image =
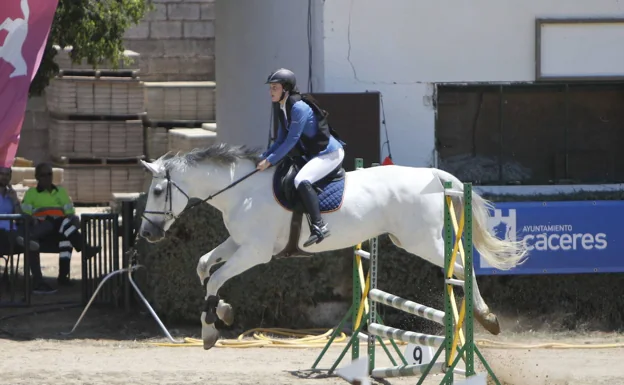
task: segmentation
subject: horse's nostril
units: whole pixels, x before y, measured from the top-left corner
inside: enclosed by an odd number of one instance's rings
[[[147,230],[143,230],[142,232],[142,236],[145,237],[150,237],[151,235],[151,233]]]

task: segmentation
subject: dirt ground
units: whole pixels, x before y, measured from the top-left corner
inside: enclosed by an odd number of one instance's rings
[[[3,358],[0,364],[0,383],[5,384],[223,384],[255,384],[262,385],[293,384],[347,384],[343,379],[307,372],[321,349],[275,349],[263,348],[241,349],[221,348],[205,351],[199,347],[177,348],[147,346],[144,342],[91,339],[78,339],[62,342],[50,339],[39,339],[27,342],[2,341]],[[620,384],[624,370],[616,367],[620,362],[615,352],[606,350],[590,350],[583,352],[576,350],[554,351],[550,350],[516,350],[492,351],[486,350],[486,354],[491,360],[499,378],[509,384],[529,385],[534,384]],[[397,384],[414,384],[418,379],[406,377],[378,383]],[[328,352],[327,366],[339,353],[339,348],[331,348]],[[426,384],[439,384],[441,375],[427,379]]]
[[[167,342],[155,321],[146,309],[128,314],[122,309],[90,308],[75,332],[68,336],[60,334],[71,330],[84,308],[80,303],[80,281],[73,288],[61,288],[55,295],[33,296],[33,307],[0,309],[0,384],[208,384],[254,384],[259,385],[298,384],[347,384],[342,378],[309,371],[322,348],[245,348],[217,347],[205,352],[200,346],[172,347],[154,346],[152,342]],[[517,349],[480,346],[481,350],[499,379],[507,385],[594,385],[623,383],[624,368],[621,364],[622,348],[591,348],[596,344],[617,344],[624,342],[623,335],[602,333],[570,334],[525,331],[509,333],[504,330],[522,330],[518,325],[523,320],[502,316],[501,321],[504,332],[496,338],[478,329],[476,339],[526,345]],[[43,254],[42,267],[45,276],[55,285],[58,256]],[[175,339],[186,337],[199,338],[199,324],[175,328],[168,326]],[[328,368],[340,354],[342,345],[329,348],[319,367]],[[416,384],[417,377],[405,377],[383,381],[372,380],[372,384]],[[558,349],[526,346],[553,342],[577,345]],[[72,259],[72,277],[80,277],[80,257],[76,254]],[[379,347],[376,354],[379,366],[389,366],[389,361]],[[442,376],[430,376],[425,384],[438,384]],[[343,360],[340,366],[348,364],[350,353]]]

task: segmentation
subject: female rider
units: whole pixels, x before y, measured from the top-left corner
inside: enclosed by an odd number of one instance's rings
[[[278,115],[277,121],[278,131],[276,140],[262,155],[262,159],[257,166],[260,171],[278,163],[281,159],[292,151],[298,151],[306,162],[296,176],[294,182],[295,187],[310,218],[310,238],[304,243],[306,247],[314,243],[318,243],[330,235],[328,227],[324,222],[321,216],[317,194],[312,185],[327,175],[341,165],[344,158],[344,151],[342,143],[330,133],[328,125],[319,125],[319,121],[312,108],[303,100],[296,86],[296,78],[293,72],[283,68],[271,73],[265,84],[270,84],[270,93],[275,111]]]

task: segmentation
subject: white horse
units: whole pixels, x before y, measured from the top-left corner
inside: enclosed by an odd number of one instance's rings
[[[451,174],[434,168],[416,168],[393,165],[367,168],[345,173],[345,191],[339,209],[323,215],[331,229],[331,236],[319,243],[303,249],[303,243],[309,235],[309,228],[292,218],[300,218],[277,203],[273,190],[273,178],[277,167],[255,172],[259,153],[245,147],[221,144],[179,155],[166,155],[151,163],[142,163],[153,175],[139,234],[151,242],[161,241],[167,230],[181,213],[194,205],[187,205],[190,197],[202,199],[220,211],[230,235],[222,244],[201,257],[197,266],[197,274],[203,284],[207,277],[205,304],[201,317],[204,349],[211,349],[218,339],[219,333],[214,324],[218,317],[229,325],[233,320],[232,307],[218,297],[219,290],[227,280],[257,265],[269,262],[275,256],[308,256],[316,253],[351,247],[368,239],[387,233],[395,245],[440,267],[444,267],[444,241],[442,234],[444,215],[443,190],[444,182],[452,182],[453,189],[462,190],[463,184]],[[473,238],[475,247],[492,267],[505,270],[520,264],[526,255],[526,248],[522,242],[509,242],[498,239],[489,232],[486,226],[488,202],[473,192]],[[481,296],[473,272],[475,317],[491,334],[499,334],[500,328],[497,317],[491,312]],[[464,280],[459,258],[455,268],[456,276]],[[463,208],[460,198],[453,198],[458,215]],[[212,265],[225,262],[211,277],[209,272]]]

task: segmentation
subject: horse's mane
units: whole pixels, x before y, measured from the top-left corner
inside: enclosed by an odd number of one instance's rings
[[[244,145],[240,146],[235,146],[224,143],[220,143],[203,148],[197,148],[187,152],[174,154],[168,153],[160,157],[156,162],[161,164],[165,169],[170,171],[175,170],[182,171],[189,167],[193,167],[203,163],[205,161],[213,161],[223,165],[229,166],[235,163],[239,160],[248,160],[256,164],[260,161],[260,157],[261,153],[258,149],[249,147]]]

